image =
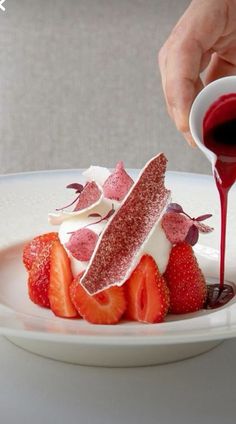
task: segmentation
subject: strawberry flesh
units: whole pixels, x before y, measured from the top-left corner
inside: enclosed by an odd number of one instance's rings
[[[69,287],[73,280],[73,277],[70,264],[70,260],[64,248],[59,241],[55,241],[52,247],[51,251],[50,264],[50,268],[49,297],[50,306],[54,314],[60,317],[69,318],[73,318],[78,316],[77,312],[70,298],[69,291]]]
[[[94,295],[88,294],[86,290],[80,285],[79,277],[75,279],[70,287],[70,293],[72,301],[80,315],[90,323],[99,324],[115,324],[119,322],[126,308],[126,301],[124,293],[123,287],[114,286],[100,292]]]
[[[169,305],[169,291],[165,281],[161,275],[153,258],[148,255],[144,255],[141,259],[138,265],[124,285],[127,302],[127,308],[125,316],[127,319],[150,323],[162,322],[168,311]]]

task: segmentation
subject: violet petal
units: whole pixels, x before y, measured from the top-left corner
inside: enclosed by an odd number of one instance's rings
[[[195,221],[202,221],[212,217],[212,214],[204,214],[206,215],[202,215],[196,218]]]
[[[76,193],[81,193],[83,189],[84,188],[82,184],[78,183],[72,183],[66,186],[66,188],[77,190],[76,191]]]
[[[170,212],[183,213],[183,209],[179,204],[175,203],[171,203],[168,205],[167,212]]]
[[[185,239],[186,242],[192,246],[193,246],[197,243],[199,236],[199,231],[197,227],[193,224],[190,228],[187,235]]]
[[[93,218],[97,217],[101,218],[102,217],[101,214],[97,213],[92,213],[87,216],[89,217],[95,217]]]

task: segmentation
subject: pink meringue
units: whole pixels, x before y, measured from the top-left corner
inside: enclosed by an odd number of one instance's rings
[[[165,213],[162,219],[162,228],[164,229],[167,239],[173,244],[179,243],[184,241],[187,235],[190,228],[193,224],[193,220],[189,218],[182,214],[173,212],[168,212],[166,213]]]
[[[106,198],[115,200],[120,201],[124,198],[133,184],[134,182],[130,176],[127,173],[124,168],[124,165],[122,161],[119,161],[117,164],[115,169],[113,173],[108,177],[103,186],[103,191]]]
[[[93,231],[90,229],[86,228],[82,228],[72,233],[72,234],[69,240],[66,244],[66,247],[72,255],[74,257],[78,260],[81,261],[89,261],[95,248],[98,239],[98,235]]]
[[[79,197],[79,199],[75,207],[74,212],[82,210],[87,208],[97,202],[100,198],[102,194],[101,190],[97,184],[95,184],[97,183],[93,181],[91,182],[87,182],[84,188]]]

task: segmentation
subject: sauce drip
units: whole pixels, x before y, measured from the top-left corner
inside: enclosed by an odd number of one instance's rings
[[[219,283],[208,287],[207,308],[213,308],[221,306],[229,301],[234,295],[234,291],[232,287],[224,283],[225,269],[225,255],[226,237],[227,217],[228,193],[230,189],[236,181],[236,92],[222,96],[210,106],[203,120],[203,141],[205,146],[216,155],[216,161],[214,167],[214,176],[220,199],[221,211],[221,231],[220,254],[220,270]]]

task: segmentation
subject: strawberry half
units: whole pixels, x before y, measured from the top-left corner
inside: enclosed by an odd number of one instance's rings
[[[34,261],[29,272],[28,283],[28,291],[30,299],[35,303],[40,306],[50,308],[50,305],[48,295],[49,284],[50,274],[50,257],[52,245],[51,241],[45,245],[41,250],[37,257]]]
[[[38,256],[46,244],[50,243],[56,240],[58,240],[58,233],[54,232],[49,232],[51,233],[46,233],[38,236],[36,237],[25,245],[23,251],[23,262],[25,266],[28,271],[30,270],[35,260]]]
[[[75,279],[70,287],[70,292],[71,298],[76,308],[80,315],[90,323],[99,324],[115,324],[119,322],[126,308],[126,301],[124,293],[123,287],[114,286],[100,292],[94,295],[89,295],[86,290],[82,287],[80,283],[79,278]]]
[[[124,285],[127,302],[127,308],[125,316],[127,319],[150,323],[162,322],[168,311],[169,305],[169,291],[166,283],[159,271],[154,259],[148,255],[144,255],[130,277]]]
[[[55,241],[52,246],[50,260],[50,276],[49,291],[48,291],[50,306],[55,315],[66,318],[73,318],[78,316],[77,312],[74,306],[71,301],[69,293],[69,287],[73,280],[73,277],[70,264],[70,260],[64,248],[59,241]]]
[[[170,291],[170,312],[177,314],[193,312],[200,310],[203,306],[206,299],[207,290],[204,276],[199,266],[191,246],[184,242],[178,244],[172,248],[167,268],[164,275]]]

